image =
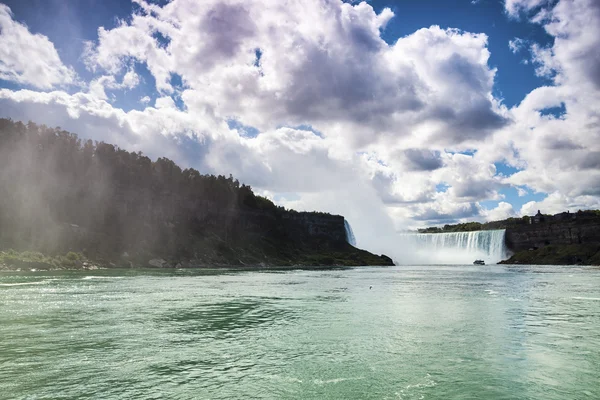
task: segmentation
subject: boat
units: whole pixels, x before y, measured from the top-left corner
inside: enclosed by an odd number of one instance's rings
[[[483,260],[477,259],[479,260],[476,260],[472,263],[475,265],[485,265],[485,264],[484,260]]]

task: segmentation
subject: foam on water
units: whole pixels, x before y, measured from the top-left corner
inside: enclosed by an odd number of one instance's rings
[[[572,297],[572,299],[581,300],[587,300],[596,301],[600,301],[600,298],[588,297],[582,297],[576,296],[578,297]]]
[[[38,281],[23,282],[9,283],[0,283],[0,287],[25,286],[34,285],[42,285],[50,283],[52,281],[57,280],[55,279],[44,279],[46,280]]]
[[[101,279],[123,279],[123,277],[107,276],[86,276],[81,279],[84,280]]]

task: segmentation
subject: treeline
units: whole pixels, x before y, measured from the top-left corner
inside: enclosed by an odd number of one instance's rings
[[[129,152],[111,144],[81,139],[73,133],[32,123],[25,124],[7,119],[0,119],[0,249],[31,250],[63,254],[67,251],[83,251],[87,253],[114,256],[127,251],[167,256],[177,254],[183,257],[200,257],[209,250],[206,243],[223,243],[224,248],[236,242],[252,240],[252,234],[281,239],[286,235],[280,222],[285,215],[292,213],[253,193],[252,188],[231,177],[207,175],[191,168],[183,169],[167,158],[160,158],[154,161],[139,152]]]
[[[505,229],[521,225],[525,225],[530,223],[530,216],[525,216],[521,218],[510,218],[503,220],[483,223],[475,222],[471,222],[455,224],[447,224],[442,227],[429,227],[417,230],[421,233],[438,233],[461,232],[485,230]]]
[[[17,174],[15,178],[39,180],[53,178],[59,178],[69,184],[68,192],[62,191],[61,196],[68,195],[72,196],[81,195],[81,189],[96,186],[93,181],[136,189],[149,189],[153,191],[180,193],[188,197],[200,198],[220,208],[227,208],[235,205],[261,209],[276,209],[275,205],[269,200],[254,194],[250,186],[242,184],[231,176],[204,175],[192,168],[182,169],[172,161],[166,158],[159,158],[154,162],[140,152],[129,152],[111,144],[91,140],[83,141],[75,134],[56,128],[49,128],[44,125],[37,125],[31,122],[26,125],[20,122],[14,122],[8,119],[0,119],[0,153],[3,157],[0,161],[3,167]],[[21,156],[31,156],[27,161]]]
[[[572,214],[565,212],[553,215],[540,215],[538,221],[535,220],[536,216],[524,216],[520,218],[516,218],[512,217],[504,220],[493,221],[484,223],[475,222],[471,222],[455,224],[447,224],[442,227],[430,227],[418,229],[418,233],[439,233],[462,232],[485,230],[507,229],[530,224],[536,222],[543,223],[557,221],[563,221],[568,219],[577,220],[583,220],[600,218],[600,210],[579,210]]]

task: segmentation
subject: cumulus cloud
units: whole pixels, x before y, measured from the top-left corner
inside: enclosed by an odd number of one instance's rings
[[[440,202],[429,206],[425,207],[421,213],[415,215],[413,218],[417,220],[421,220],[436,224],[457,222],[462,219],[467,219],[472,220],[480,215],[480,208],[474,203],[464,203]]]
[[[573,198],[573,197],[566,196],[558,192],[552,192],[543,201],[532,201],[527,203],[522,206],[521,211],[521,215],[534,215],[539,210],[546,214],[553,214],[568,211],[573,212],[590,208],[600,208],[600,200],[598,196],[581,196]]]
[[[128,89],[132,89],[137,86],[140,82],[140,78],[138,74],[133,69],[129,69],[124,76],[121,85],[122,88]]]
[[[508,14],[512,17],[518,17],[521,12],[527,13],[539,8],[541,6],[546,4],[550,2],[550,0],[505,0],[505,8]]]
[[[487,36],[436,27],[422,29],[389,45],[380,38],[380,31],[394,15],[386,8],[378,14],[366,2],[355,5],[333,0],[313,5],[296,3],[283,5],[279,1],[256,2],[175,0],[162,7],[139,0],[143,12],[109,30],[100,27],[98,42],[90,44],[86,59],[90,68],[117,73],[132,59],[146,63],[160,92],[171,93],[170,76],[177,74],[187,86],[181,97],[192,112],[210,112],[221,118],[234,117],[243,124],[255,127],[262,131],[285,125],[310,124],[331,136],[341,132],[349,144],[359,147],[374,141],[379,136],[418,136],[421,141],[454,142],[481,138],[506,122],[491,95],[495,71],[488,66]]]
[[[531,48],[538,74],[552,79],[554,85],[538,88],[529,93],[519,105],[510,111],[516,124],[497,134],[517,155],[516,160],[527,167],[506,179],[506,183],[518,186],[525,186],[537,192],[551,193],[546,199],[532,206],[523,207],[522,212],[529,212],[536,207],[547,207],[549,213],[575,207],[587,208],[597,206],[598,188],[600,184],[600,166],[598,162],[600,147],[600,116],[596,107],[600,102],[600,59],[597,52],[600,47],[600,3],[593,0],[583,0],[577,1],[562,0],[555,2],[542,2],[521,8],[526,12],[532,11],[531,22],[541,24],[549,35],[554,36],[554,43],[547,48],[534,43]],[[559,106],[565,111],[559,115],[543,111]],[[507,12],[511,10],[507,1]]]
[[[125,90],[132,89],[138,85],[140,81],[139,75],[132,69],[129,69],[124,75],[121,82],[118,82],[114,75],[104,75],[94,79],[89,84],[89,93],[102,100],[108,100],[108,97],[106,93],[106,89],[113,90]]]
[[[0,88],[0,106],[3,116],[25,121],[32,120],[51,126],[59,126],[82,137],[109,142],[131,151],[142,151],[155,158],[165,156],[173,159],[185,166],[193,166],[206,171],[202,150],[212,137],[218,137],[224,126],[209,120],[199,120],[190,115],[168,107],[161,108],[149,107],[142,111],[132,110],[127,112],[115,107],[96,93],[78,93],[71,95],[61,91],[41,92],[30,90],[13,91]]]
[[[499,202],[496,208],[484,211],[483,214],[486,221],[496,221],[518,216],[516,212],[511,204],[506,202]]]
[[[424,149],[407,149],[403,151],[401,156],[404,158],[408,170],[426,171],[430,171],[438,169],[444,165],[439,151],[432,151]]]
[[[63,65],[53,43],[49,41],[47,37],[39,34],[32,34],[26,26],[14,20],[10,7],[0,3],[0,79],[42,89],[50,89],[54,86],[72,84],[76,82],[77,76],[72,68]]]
[[[523,39],[517,37],[513,38],[515,39],[509,40],[509,44],[508,44],[511,51],[515,54],[519,52],[526,47],[527,43],[527,41]]]

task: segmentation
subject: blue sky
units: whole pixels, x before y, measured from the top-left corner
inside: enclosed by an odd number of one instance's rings
[[[393,229],[470,220],[488,220],[530,214],[540,208],[547,213],[599,206],[600,184],[598,134],[595,112],[600,84],[598,60],[600,9],[594,0],[473,0],[450,1],[420,0],[353,2],[311,0],[303,3],[220,0],[195,1],[3,0],[8,9],[0,21],[5,42],[28,50],[22,59],[0,46],[0,116],[58,125],[86,137],[113,142],[129,150],[141,150],[153,157],[164,156],[207,173],[232,173],[261,193],[288,207],[343,213],[365,229],[374,220]]]

